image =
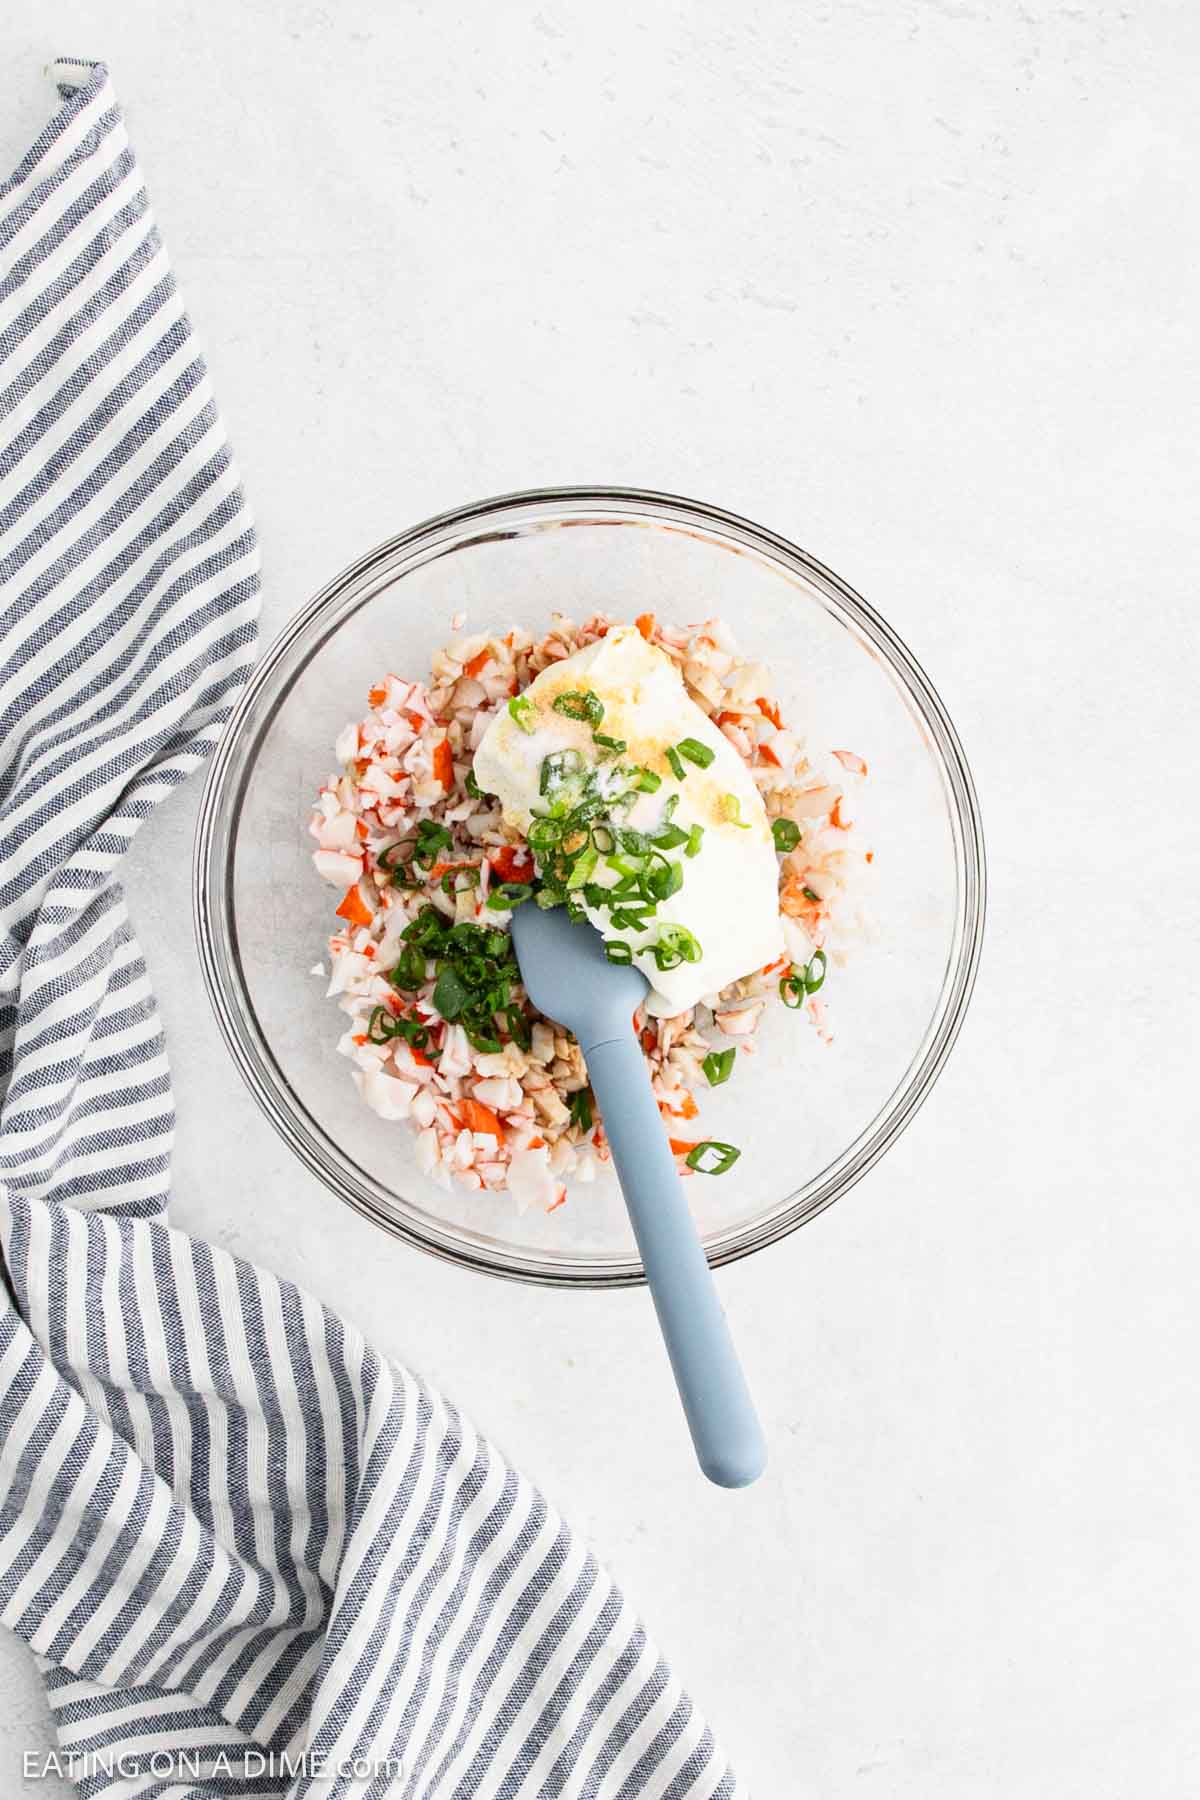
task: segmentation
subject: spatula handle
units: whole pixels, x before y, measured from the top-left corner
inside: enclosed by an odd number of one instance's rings
[[[631,1036],[601,1043],[586,1052],[586,1060],[700,1466],[711,1481],[728,1488],[751,1484],[765,1468],[767,1447],[684,1193],[639,1045]]]

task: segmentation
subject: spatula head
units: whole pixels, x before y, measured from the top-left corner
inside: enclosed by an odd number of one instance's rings
[[[587,921],[571,922],[564,908],[542,909],[530,900],[513,911],[512,934],[524,985],[537,1009],[572,1030],[585,1054],[596,1044],[630,1034],[632,1014],[649,987],[644,975],[632,966],[608,962],[601,936]]]

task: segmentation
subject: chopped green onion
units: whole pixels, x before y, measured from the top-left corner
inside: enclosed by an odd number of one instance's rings
[[[552,703],[554,710],[571,719],[586,722],[594,726],[600,722],[604,714],[604,706],[597,696],[592,690],[566,692],[557,696]]]
[[[685,780],[686,772],[683,763],[676,749],[672,746],[666,748],[665,755],[666,759],[676,779],[680,781]]]
[[[815,994],[824,983],[827,969],[827,958],[823,949],[818,949],[803,970],[803,976],[806,992],[810,995]],[[820,965],[819,972],[815,968],[819,960]]]
[[[586,1133],[592,1129],[593,1121],[593,1111],[590,1090],[585,1087],[572,1096],[569,1103],[570,1120]]]
[[[823,986],[827,971],[827,957],[823,949],[818,949],[808,963],[800,967],[793,965],[779,983],[780,994],[785,1004],[794,1009],[799,1008],[807,997],[815,994]]]
[[[611,912],[611,922],[614,928],[641,931],[648,927],[651,915],[648,911],[638,908],[614,908]]]
[[[590,838],[592,846],[598,853],[607,856],[616,849],[617,840],[614,831],[608,824],[599,823],[591,828]]]
[[[590,842],[576,857],[566,883],[568,894],[581,887],[589,880],[599,859],[599,853]]]
[[[483,798],[483,793],[478,784],[474,774],[473,769],[469,768],[465,778],[465,784],[466,792],[473,798]]]
[[[638,791],[649,793],[656,792],[661,785],[662,777],[648,768],[640,766],[633,771],[636,778],[635,786]]]
[[[399,1033],[411,1047],[425,1051],[429,1043],[429,1031],[418,1019],[402,1017],[395,1022],[399,1028]],[[438,1051],[431,1050],[427,1052],[431,1058],[440,1055]]]
[[[795,849],[802,837],[799,828],[791,819],[777,818],[772,823],[772,834],[776,850],[785,854]]]
[[[750,829],[750,823],[741,819],[741,804],[740,797],[732,793],[726,793],[721,796],[721,811],[723,818],[739,828]]]
[[[400,1035],[400,1022],[384,1005],[378,1005],[372,1012],[366,1033],[369,1042],[376,1044],[383,1044]]]
[[[709,1085],[713,1087],[724,1084],[731,1075],[736,1057],[736,1049],[731,1047],[723,1051],[712,1051],[703,1059],[702,1067]]]
[[[689,859],[696,856],[700,849],[704,833],[704,828],[697,824],[691,827],[688,838],[685,854]]]
[[[669,796],[664,806],[661,822],[662,825],[670,824],[679,805],[680,797],[677,793]]]
[[[489,892],[487,906],[494,910],[506,910],[514,908],[529,899],[533,893],[533,886],[529,883],[503,883]]]
[[[528,735],[535,731],[536,705],[525,694],[512,697],[508,703],[508,712],[520,730]]]
[[[402,934],[405,941],[426,947],[436,942],[445,930],[446,922],[442,914],[433,905],[425,905],[421,910],[416,919],[407,926]]]
[[[605,752],[605,758],[621,754],[627,749],[627,741],[598,733],[593,733],[593,743]]]
[[[628,944],[619,940],[605,940],[604,947],[606,958],[611,963],[619,965],[628,965],[632,963],[632,950]]]
[[[809,885],[802,888],[802,894],[812,902],[817,904],[821,904],[821,898]]]
[[[430,868],[437,858],[438,851],[452,844],[452,835],[445,827],[430,820],[421,820],[417,827],[416,842],[411,861],[418,867],[424,869]]]
[[[699,942],[686,926],[667,924],[661,927],[658,942],[655,947],[656,959],[659,948],[663,948],[678,953],[681,959],[689,963],[697,963],[701,958],[703,953]]]
[[[529,1049],[531,1041],[529,1023],[523,1011],[519,1006],[509,1005],[503,1010],[511,1039],[523,1050]]]
[[[669,898],[683,887],[683,871],[679,862],[668,859],[656,850],[652,864],[646,872],[644,879],[654,901],[662,901]]]
[[[649,834],[651,840],[661,851],[688,844],[690,833],[674,825],[669,824],[658,828]]]
[[[424,1050],[430,1040],[428,1030],[419,1020],[403,1016],[393,1016],[385,1006],[377,1006],[372,1012],[367,1031],[368,1042],[383,1044],[400,1037],[415,1048]]]
[[[409,838],[386,847],[377,858],[377,868],[390,875],[390,883],[393,887],[404,890],[419,890],[424,884],[412,874],[412,857],[401,858],[399,854],[415,841]]]
[[[715,753],[710,747],[691,737],[687,737],[675,745],[679,755],[686,758],[698,767],[707,768],[714,762]]]
[[[535,900],[538,907],[544,910],[550,910],[562,903],[565,896],[561,889],[545,884],[535,895]]]
[[[536,856],[541,857],[549,853],[558,845],[563,835],[563,823],[559,820],[546,817],[535,817],[530,824],[527,841]]]
[[[560,787],[579,775],[585,767],[584,760],[580,752],[572,748],[554,752],[544,759],[541,766],[539,787],[541,794],[546,795],[555,787]]]
[[[695,1146],[686,1157],[687,1167],[704,1174],[717,1175],[725,1173],[739,1158],[741,1150],[729,1144],[714,1140],[708,1140]],[[715,1160],[709,1160],[709,1152]]]
[[[806,995],[803,974],[792,969],[779,980],[779,992],[784,1004],[791,1009],[797,1009],[803,1005]]]

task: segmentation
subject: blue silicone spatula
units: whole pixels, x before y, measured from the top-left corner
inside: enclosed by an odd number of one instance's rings
[[[647,980],[636,968],[609,963],[599,934],[587,923],[573,923],[562,908],[544,910],[529,902],[513,911],[512,932],[524,984],[537,1009],[569,1028],[579,1041],[600,1111],[700,1466],[711,1481],[725,1487],[746,1486],[760,1475],[767,1459],[764,1438],[683,1190],[631,1018],[647,990]]]

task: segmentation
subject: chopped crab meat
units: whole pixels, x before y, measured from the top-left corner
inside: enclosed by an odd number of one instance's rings
[[[475,1098],[486,1105],[498,1111],[509,1112],[520,1106],[522,1098],[522,1091],[519,1081],[510,1077],[492,1077],[475,1082],[472,1091]]]
[[[733,1037],[748,1036],[756,1030],[763,1008],[760,1002],[743,1010],[718,1012],[714,1015],[716,1024],[726,1036]]]
[[[355,1076],[359,1091],[365,1101],[381,1118],[391,1121],[409,1118],[418,1089],[382,1069],[367,1071],[356,1071]]]
[[[356,852],[359,843],[358,820],[350,810],[339,810],[329,816],[322,812],[314,813],[309,832],[316,838],[321,850]]]
[[[797,821],[825,816],[830,813],[840,794],[839,788],[825,784],[821,784],[791,793],[786,806],[787,815]]]
[[[321,849],[313,853],[313,862],[318,874],[332,885],[344,890],[358,881],[363,871],[363,859],[361,853],[356,854],[346,850]]]
[[[550,1169],[547,1150],[543,1147],[514,1149],[510,1159],[508,1185],[519,1212],[531,1209],[547,1212],[556,1198],[557,1183]]]

